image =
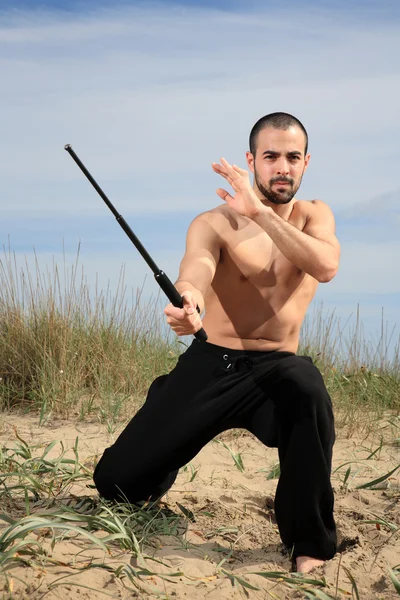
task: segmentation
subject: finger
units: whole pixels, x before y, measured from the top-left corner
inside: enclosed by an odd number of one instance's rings
[[[167,312],[164,311],[167,316],[167,322],[182,321],[187,315],[184,310],[176,307],[173,307],[172,309]]]
[[[195,320],[190,319],[188,322],[183,322],[169,324],[174,331],[186,332],[190,332],[197,331],[202,327],[202,324],[201,319],[193,319]]]
[[[229,177],[233,180],[237,180],[240,179],[243,174],[244,173],[248,172],[242,169],[241,169],[235,165],[230,165],[225,159],[221,158],[221,161],[224,161],[224,165],[228,176]]]
[[[224,167],[225,166],[227,168],[231,168],[231,166],[229,162],[223,157],[221,157],[220,160]]]
[[[234,175],[234,171],[232,167],[228,161],[222,157],[221,156],[221,160],[220,158],[222,164],[225,168],[229,175]]]
[[[222,199],[227,202],[233,200],[233,197],[225,190],[221,188],[218,188],[216,191],[217,195]]]
[[[182,325],[181,321],[177,319],[172,317],[168,317],[166,320],[167,324],[174,328],[174,327],[181,326],[183,326]]]
[[[193,328],[194,327],[200,329],[200,325],[201,321],[200,317],[195,309],[193,314],[186,314],[185,312],[182,318],[178,318],[168,317],[166,320],[167,324],[174,330],[181,329]]]
[[[246,175],[248,176],[248,172],[244,169],[242,169],[234,165],[231,166],[225,159],[221,158],[221,162],[223,160],[226,165],[227,176],[225,177],[228,182],[233,188],[235,191],[239,191],[239,189]]]
[[[173,328],[173,331],[178,335],[190,335],[200,330],[202,326],[201,322],[200,324],[197,324],[190,327],[179,327]]]
[[[212,167],[215,173],[224,177],[225,178],[229,177],[228,176],[228,174],[225,168],[213,162]]]
[[[235,179],[239,179],[238,175],[232,168],[228,173],[228,170],[223,167],[220,167],[218,164],[216,169],[215,167],[214,171],[218,174],[225,178],[230,185],[233,186],[234,184]]]
[[[238,173],[242,175],[248,175],[248,171],[245,169],[241,168],[236,165],[232,165],[232,169]]]
[[[190,315],[195,313],[196,311],[196,305],[194,301],[193,297],[189,297],[185,295],[182,295],[183,301],[183,308],[186,314]]]
[[[178,334],[181,335],[188,335],[193,333],[197,331],[201,328],[201,324],[195,324],[197,325],[192,325],[180,326],[172,327],[173,331]]]

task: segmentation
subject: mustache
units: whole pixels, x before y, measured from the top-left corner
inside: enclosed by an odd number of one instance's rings
[[[274,183],[283,182],[290,184],[292,187],[294,183],[294,181],[292,178],[284,177],[275,177],[270,180],[270,185],[273,185]]]

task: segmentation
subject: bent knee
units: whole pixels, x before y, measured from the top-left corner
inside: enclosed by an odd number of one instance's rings
[[[109,467],[106,463],[106,454],[108,450],[105,450],[103,455],[97,464],[94,471],[93,476],[93,480],[95,484],[96,488],[100,495],[106,499],[110,500],[116,497],[116,483],[115,473]]]
[[[110,449],[106,449],[102,457],[96,466],[93,475],[93,480],[100,496],[108,500],[121,499],[126,492],[126,479],[116,464],[113,464],[108,453]]]
[[[135,503],[143,499],[137,486],[135,486],[133,481],[115,475],[115,474],[107,472],[103,469],[94,473],[93,478],[96,488],[100,496],[107,500],[116,500],[123,502]],[[133,490],[138,493],[133,493]]]
[[[110,452],[111,449],[106,449],[102,457],[97,465],[93,474],[93,480],[100,496],[108,500],[115,500],[129,502],[133,504],[147,499],[150,495],[148,488],[148,484],[140,469],[135,469],[131,462],[127,468],[127,463],[121,464],[121,460],[117,463]]]

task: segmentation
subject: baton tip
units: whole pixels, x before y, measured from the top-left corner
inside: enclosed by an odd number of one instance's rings
[[[66,144],[64,147],[64,148],[67,152],[70,148],[71,150],[71,146],[70,144]]]

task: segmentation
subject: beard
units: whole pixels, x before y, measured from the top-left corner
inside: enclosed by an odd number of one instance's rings
[[[292,200],[300,186],[302,179],[302,175],[297,185],[295,183],[293,178],[279,176],[271,179],[268,187],[264,186],[259,179],[256,169],[254,167],[254,176],[256,184],[264,199],[274,204],[279,205],[287,204]],[[282,182],[287,182],[288,186],[277,187],[275,192],[271,187],[277,182]]]

